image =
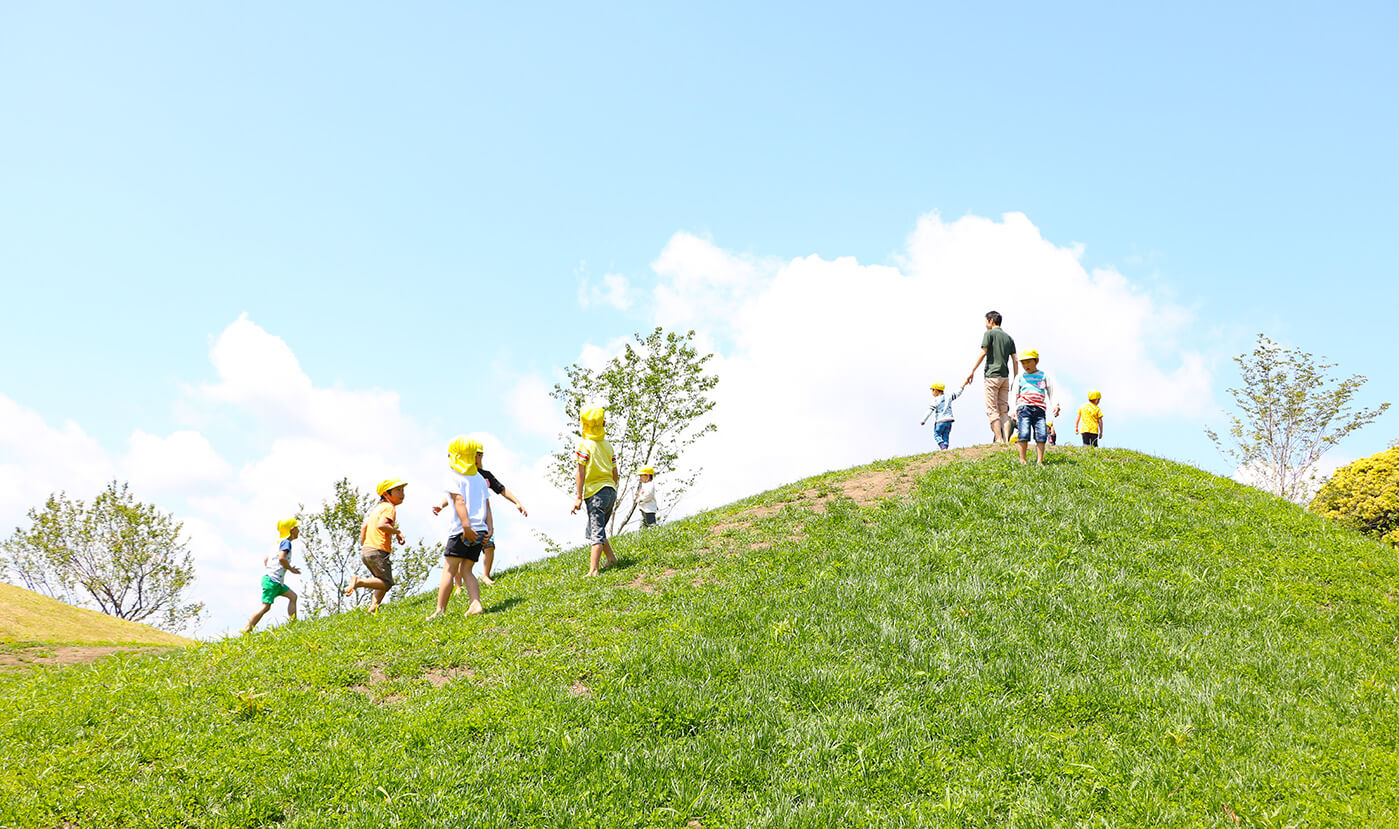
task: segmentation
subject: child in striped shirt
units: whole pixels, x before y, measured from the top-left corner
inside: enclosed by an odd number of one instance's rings
[[[1037,350],[1028,350],[1018,355],[1023,369],[1017,383],[1016,407],[1017,415],[1018,437],[1017,447],[1021,463],[1026,465],[1028,445],[1032,437],[1036,444],[1037,465],[1043,466],[1048,436],[1047,424],[1048,420],[1047,413],[1052,404],[1054,417],[1058,416],[1059,410],[1053,386],[1048,377],[1038,367],[1039,356]]]

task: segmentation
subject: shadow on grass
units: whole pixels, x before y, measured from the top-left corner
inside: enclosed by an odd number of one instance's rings
[[[526,597],[512,596],[500,602],[483,609],[484,614],[491,614],[506,611],[526,601]]]
[[[602,573],[618,570],[624,570],[630,568],[638,563],[636,559],[628,555],[618,556],[615,564],[605,565],[601,571]]]

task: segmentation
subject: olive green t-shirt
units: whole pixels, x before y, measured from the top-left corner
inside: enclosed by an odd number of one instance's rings
[[[980,346],[987,349],[986,366],[984,376],[990,378],[1009,377],[1009,359],[1016,351],[1015,343],[1011,337],[999,327],[986,330]]]

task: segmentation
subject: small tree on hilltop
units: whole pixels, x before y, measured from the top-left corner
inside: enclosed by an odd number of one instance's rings
[[[1357,375],[1338,381],[1327,373],[1336,364],[1320,362],[1306,351],[1284,348],[1260,333],[1254,352],[1234,358],[1240,369],[1242,386],[1229,389],[1239,412],[1229,416],[1228,444],[1212,429],[1205,430],[1220,452],[1256,477],[1262,489],[1295,502],[1305,501],[1316,484],[1315,466],[1319,459],[1350,433],[1372,422],[1390,406],[1387,402],[1373,408],[1354,410],[1352,400],[1367,378]]]
[[[702,437],[718,428],[706,419],[716,403],[709,397],[719,378],[704,371],[713,354],[700,354],[694,345],[694,330],[681,335],[657,327],[644,337],[639,333],[598,372],[576,363],[566,369],[567,383],[556,385],[550,395],[561,403],[571,431],[560,434],[562,448],[555,453],[549,476],[559,488],[572,492],[575,482],[577,430],[581,412],[594,404],[607,408],[606,437],[613,448],[619,476],[618,503],[608,532],[622,532],[634,516],[636,470],[649,465],[665,472],[660,511],[667,515],[698,477],[701,469],[681,470],[678,465],[684,451]]]
[[[178,632],[197,620],[205,605],[181,600],[194,580],[193,557],[182,534],[183,525],[171,515],[134,499],[127,484],[112,481],[90,504],[66,497],[66,493],[51,494],[42,508],[28,510],[29,529],[18,528],[0,547],[0,571],[29,589],[70,604],[94,606],[109,615]]]
[[[380,501],[374,492],[361,492],[343,477],[334,483],[331,498],[323,502],[319,510],[311,513],[302,506],[296,516],[300,523],[300,538],[305,546],[305,576],[302,589],[303,613],[308,616],[336,613],[368,604],[370,591],[356,591],[350,596],[344,596],[344,590],[355,576],[366,577],[371,575],[362,562],[360,536],[365,515]],[[388,598],[410,592],[422,583],[438,559],[438,550],[419,539],[402,547],[393,553],[394,586]]]
[[[1338,470],[1321,489],[1308,507],[1311,511],[1394,546],[1399,546],[1399,447],[1390,449],[1359,460]]]

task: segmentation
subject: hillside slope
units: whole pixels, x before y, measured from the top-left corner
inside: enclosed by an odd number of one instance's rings
[[[895,460],[815,478],[616,543],[621,565],[587,580],[581,551],[511,571],[485,594],[487,615],[424,621],[432,600],[424,594],[387,605],[377,618],[353,613],[158,656],[118,657],[94,665],[0,677],[0,826],[191,826],[1018,826],[1073,825],[1180,826],[1399,825],[1399,712],[1396,707],[1399,568],[1391,551],[1263,494],[1190,468],[1125,451],[1055,451],[1048,469],[1022,468],[1003,450]]]
[[[121,619],[91,610],[72,606],[26,589],[0,582],[0,642],[33,642],[53,645],[110,644],[179,646],[193,644],[192,640],[142,624]]]

